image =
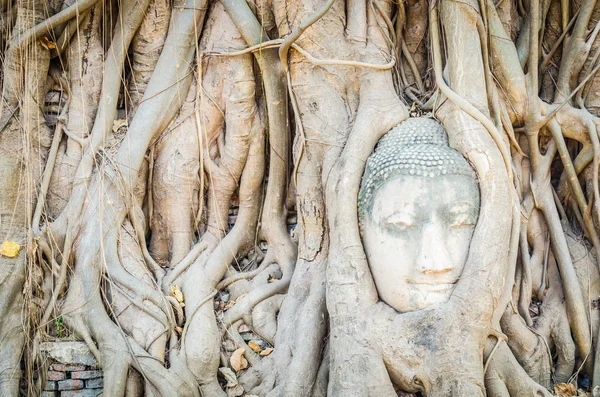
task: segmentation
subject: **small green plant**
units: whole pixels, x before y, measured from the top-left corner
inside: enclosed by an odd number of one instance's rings
[[[64,328],[62,316],[59,316],[55,319],[54,324],[56,329],[56,333],[57,337],[62,338],[64,335]]]

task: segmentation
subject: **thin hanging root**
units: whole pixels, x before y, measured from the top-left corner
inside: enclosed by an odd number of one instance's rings
[[[402,45],[402,54],[406,59],[408,63],[420,93],[425,93],[424,87],[421,76],[420,76],[418,68],[415,62],[413,57],[408,48],[405,40],[402,40],[401,47]]]
[[[42,181],[33,217],[32,227],[36,235],[40,235],[40,231],[39,226],[43,209],[51,178],[56,162],[59,147],[64,129],[64,123],[72,98],[69,84],[65,80],[65,85],[61,84],[67,93],[67,102],[64,106],[57,120],[56,128],[48,157],[42,178]]]
[[[142,224],[144,215],[142,210],[137,203],[132,203],[130,206],[129,217],[135,232],[138,242],[140,248],[144,257],[144,261],[148,269],[153,274],[158,285],[161,285],[165,272],[152,257],[149,252],[146,245],[144,232]]]
[[[387,64],[377,64],[350,60],[338,59],[321,59],[315,57],[296,43],[292,43],[291,48],[295,49],[307,59],[311,63],[318,66],[344,66],[365,68],[379,70],[390,70],[396,63],[396,59],[393,57]],[[274,39],[251,46],[243,50],[228,52],[208,52],[203,55],[206,56],[237,56],[249,53],[255,53],[262,50],[277,48],[281,46],[283,42],[283,39]]]
[[[310,61],[313,65],[323,66],[327,65],[332,66],[347,66],[365,68],[377,70],[388,70],[392,68],[396,63],[396,59],[393,57],[388,63],[384,64],[377,64],[365,62],[353,61],[347,60],[325,59],[319,59],[314,57],[300,46],[296,44],[292,44],[292,48],[299,52]]]
[[[288,53],[291,46],[304,32],[307,29],[313,24],[323,17],[332,6],[335,0],[328,0],[308,18],[297,26],[295,30],[285,38],[279,50],[279,58],[283,69],[288,73]]]
[[[85,20],[89,14],[89,9],[79,13],[79,17],[75,19],[70,20],[67,24],[65,28],[56,42],[56,48],[52,49],[51,54],[53,58],[58,56],[62,54],[66,49],[70,43],[72,37],[78,29],[80,23]]]
[[[580,9],[578,9],[575,14],[568,23],[567,27],[563,31],[561,35],[554,44],[550,51],[545,55],[540,68],[540,73],[544,73],[548,67],[554,55],[558,49],[572,26],[577,19]],[[565,0],[561,0],[562,3]]]
[[[407,61],[420,94],[424,93],[424,86],[417,66],[412,55],[409,50],[405,40],[402,37],[401,32],[396,32],[393,24],[387,15],[379,0],[373,0],[372,2],[380,15],[385,21],[393,41],[393,48],[400,47],[401,51],[397,52],[397,57],[401,53]]]
[[[522,263],[521,272],[521,283],[518,304],[518,309],[519,313],[523,318],[528,326],[533,326],[533,321],[529,313],[529,309],[531,298],[532,270],[531,259],[529,255],[529,246],[527,240],[527,229],[528,223],[523,222],[520,234],[520,246],[522,258],[521,265]]]
[[[596,256],[600,258],[600,240],[598,237],[583,191],[577,177],[577,175],[564,140],[560,126],[556,120],[550,120],[548,127],[555,141],[572,189],[578,204],[583,214],[586,232],[592,243],[596,252]],[[598,136],[593,136],[592,141],[593,143],[595,137],[596,146],[600,146],[598,142]]]

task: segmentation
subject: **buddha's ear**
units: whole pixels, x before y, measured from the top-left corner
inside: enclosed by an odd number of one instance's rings
[[[450,145],[463,154],[474,168],[478,176],[480,192],[480,208],[478,221],[471,241],[469,255],[461,278],[451,298],[454,304],[464,305],[466,314],[473,320],[488,324],[503,295],[505,279],[509,268],[510,239],[512,226],[512,212],[513,207],[509,177],[500,152],[485,127],[454,106],[450,105],[439,114],[443,116],[443,123],[448,133]]]

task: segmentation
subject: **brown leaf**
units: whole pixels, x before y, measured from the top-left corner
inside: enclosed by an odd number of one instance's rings
[[[260,356],[266,356],[270,355],[273,351],[273,348],[269,347],[259,352]]]
[[[44,36],[44,37],[39,38],[39,41],[42,46],[43,47],[48,50],[57,48],[56,47],[56,43],[53,42],[48,38]]]
[[[562,383],[558,383],[554,385],[554,390],[556,394],[560,397],[570,397],[577,396],[577,391],[574,385],[570,384]]]
[[[225,367],[221,367],[220,366],[219,371],[223,377],[224,377],[227,382],[227,387],[229,388],[234,387],[238,385],[238,381],[236,376],[230,368]]]
[[[245,369],[248,367],[248,363],[245,357],[244,358],[245,353],[245,349],[243,348],[238,348],[238,349],[234,351],[230,359],[230,363],[232,368],[237,372],[242,371],[240,370]]]
[[[263,350],[258,343],[254,342],[255,341],[250,341],[249,343],[248,341],[248,345],[254,352],[259,353]]]
[[[175,327],[175,331],[179,333],[180,334],[182,334],[183,330],[182,328],[178,326],[179,327]]]

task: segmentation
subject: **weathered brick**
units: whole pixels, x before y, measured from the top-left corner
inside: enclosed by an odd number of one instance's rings
[[[52,371],[48,371],[47,374],[47,380],[52,381],[58,381],[62,380],[66,378],[66,374],[64,372]]]
[[[102,393],[102,389],[81,389],[83,390],[79,390],[65,391],[61,393],[61,397],[96,397]]]
[[[41,396],[44,397],[56,397],[58,396],[57,392],[53,391],[43,391]]]
[[[83,380],[73,379],[66,379],[68,380],[63,380],[58,382],[58,390],[73,390],[80,389],[84,388],[84,382]]]
[[[55,381],[48,381],[44,390],[57,390],[57,385]]]
[[[102,371],[96,370],[92,370],[88,371],[76,371],[71,373],[71,378],[74,379],[91,379],[95,378],[102,377]]]
[[[103,378],[94,378],[96,379],[92,379],[86,380],[86,388],[102,388],[103,386]]]
[[[83,371],[89,368],[83,365],[72,365],[57,363],[50,365],[50,370],[57,371],[65,372],[78,371]]]

